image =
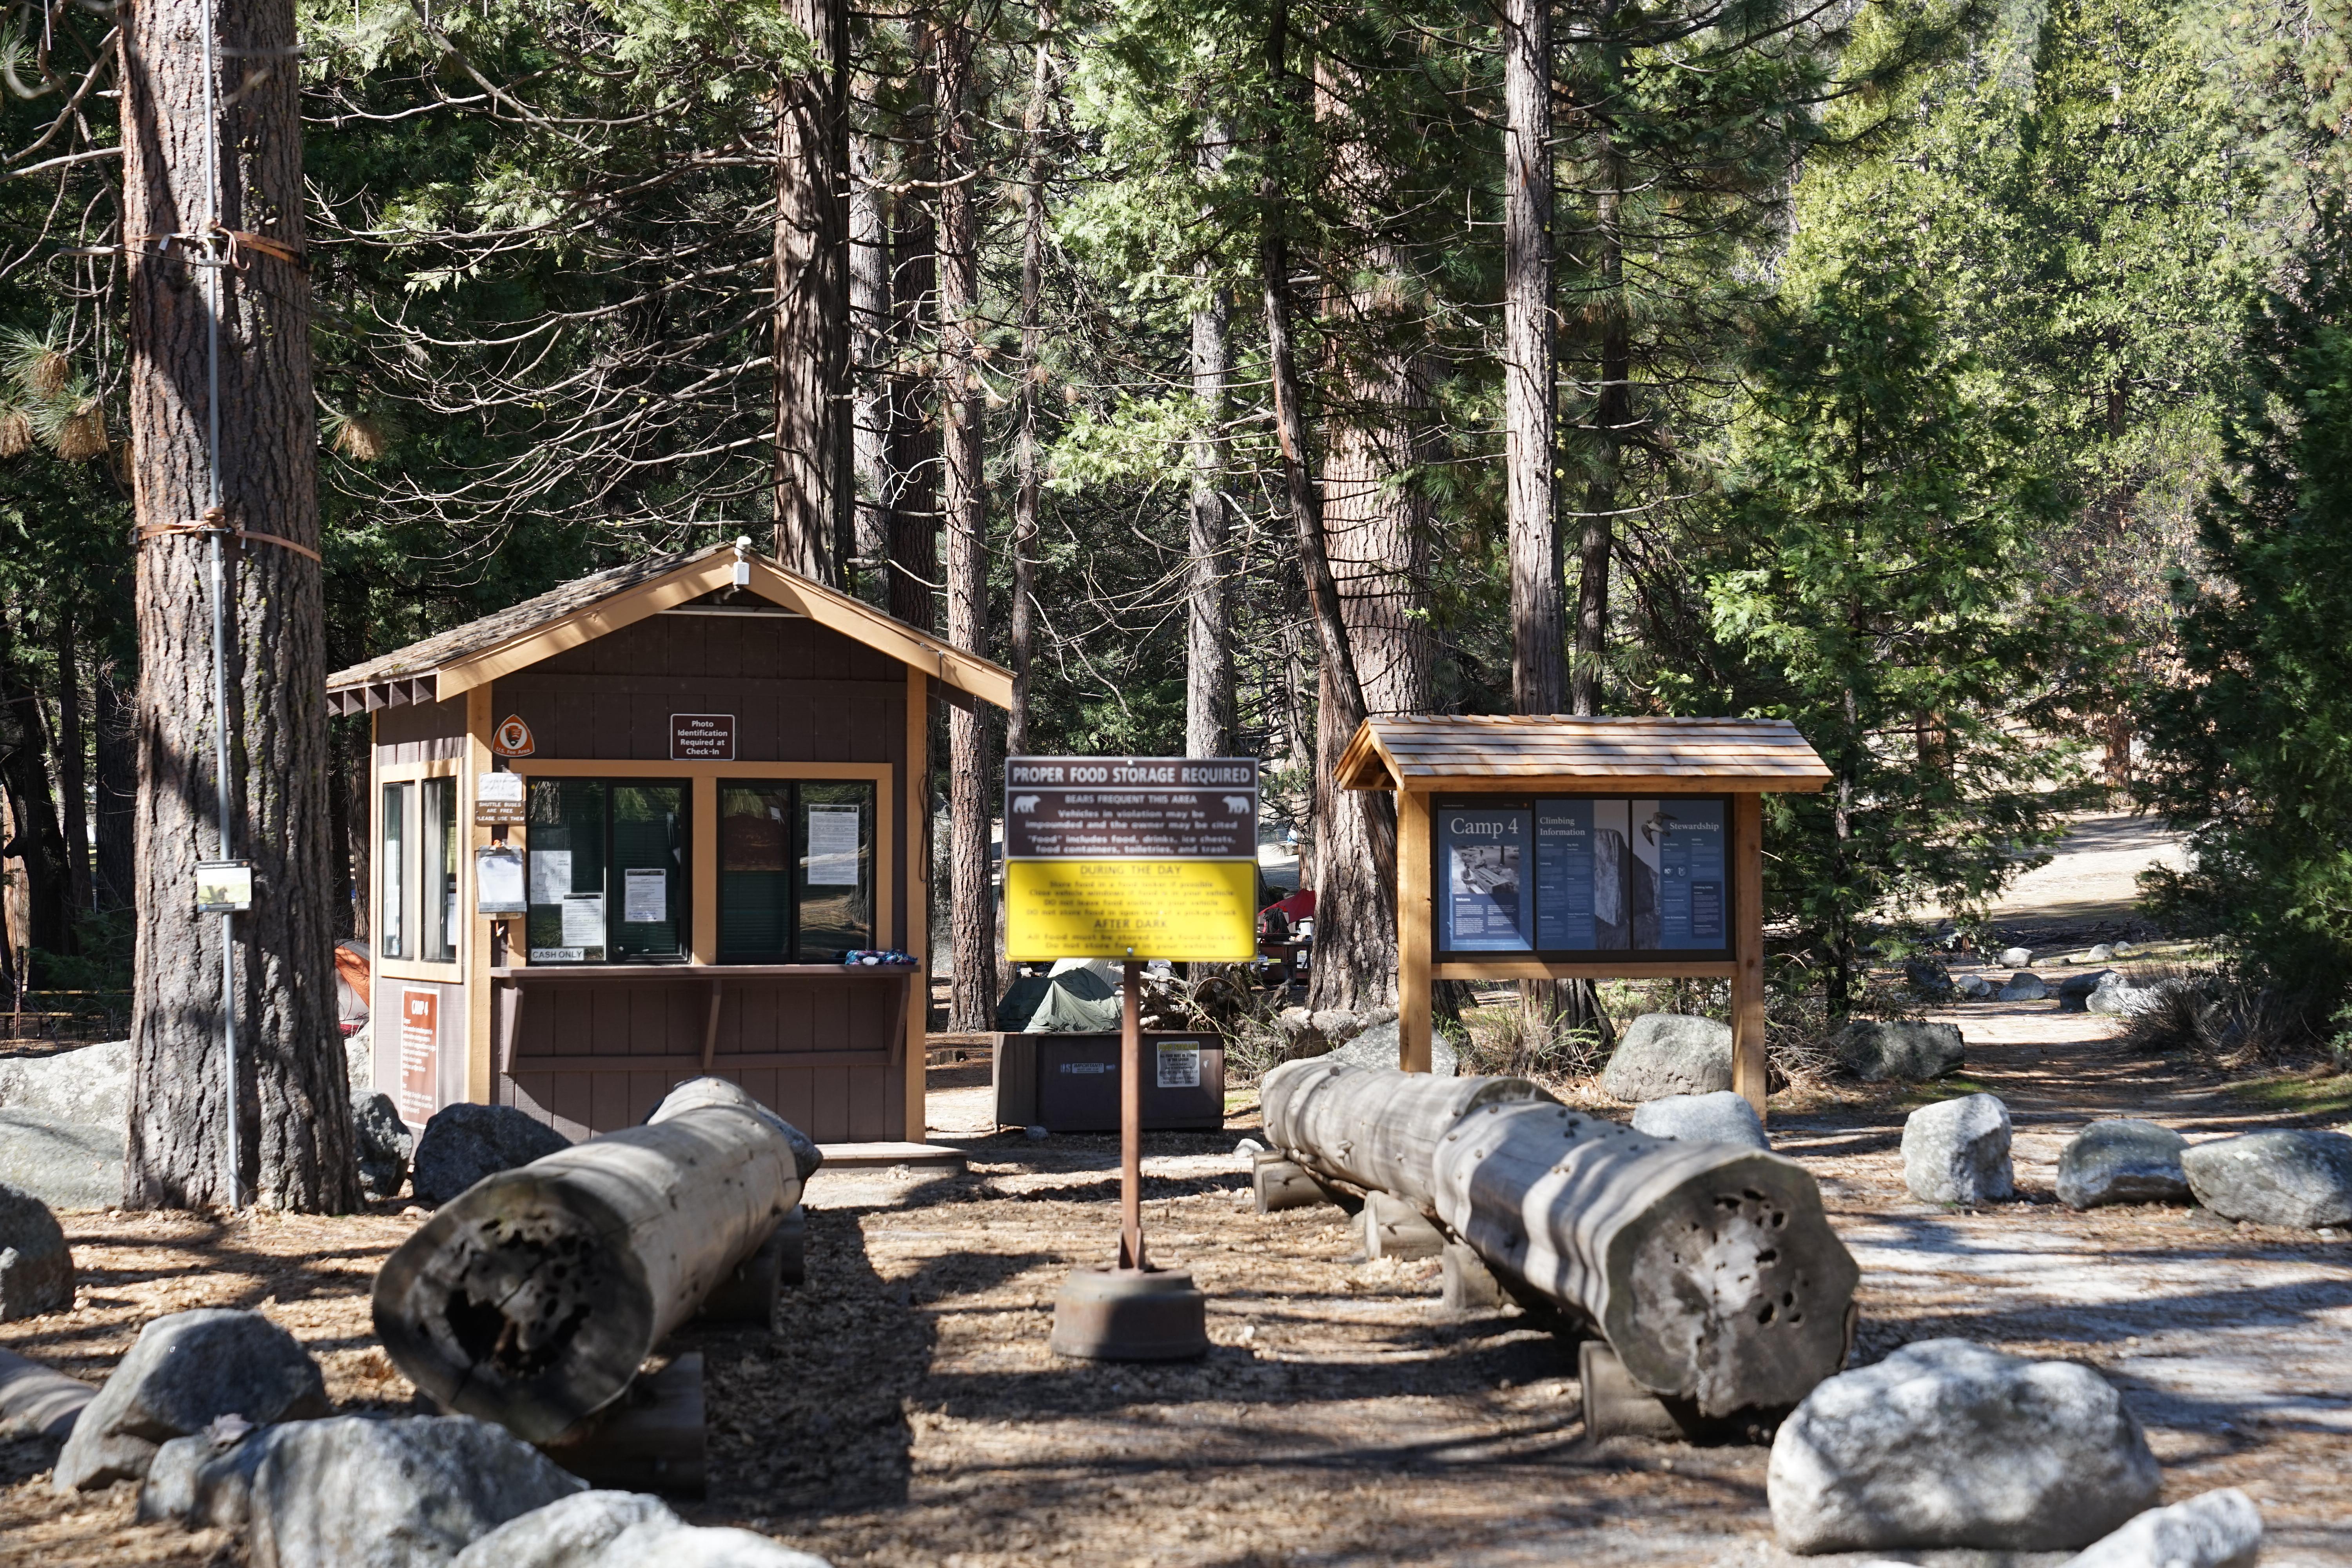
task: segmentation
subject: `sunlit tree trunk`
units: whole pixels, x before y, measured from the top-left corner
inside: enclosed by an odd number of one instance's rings
[[[889,597],[889,559],[895,486],[890,468],[890,404],[891,309],[890,247],[884,194],[880,189],[883,146],[877,137],[858,133],[853,138],[849,226],[850,317],[853,383],[851,391],[854,580],[859,595],[887,608]]]
[[[1191,383],[1199,422],[1192,436],[1187,574],[1186,753],[1194,756],[1229,756],[1234,748],[1234,675],[1227,545],[1229,531],[1224,485],[1231,457],[1226,427],[1230,409],[1232,368],[1230,291],[1212,279],[1211,264],[1204,258],[1195,266],[1195,286],[1202,291],[1191,318]],[[1198,160],[1203,174],[1213,174],[1223,166],[1226,131],[1213,119],[1205,127]]]
[[[975,194],[978,151],[971,31],[960,16],[945,23],[940,30],[936,99],[941,179],[939,227],[941,412],[947,531],[948,637],[957,646],[984,655],[989,649],[982,420],[985,404],[977,347],[980,278]],[[952,976],[950,1029],[976,1032],[992,1028],[996,997],[995,893],[992,886],[990,834],[993,763],[990,711],[978,703],[953,706],[949,716]]]
[[[849,145],[847,114],[848,6],[845,0],[789,0],[787,14],[815,45],[816,64],[784,79],[778,93],[773,275],[775,294],[772,346],[774,418],[772,489],[776,556],[797,572],[828,584],[841,582],[841,561],[852,553],[849,392]]]
[[[213,639],[205,539],[199,532],[149,533],[137,557],[138,932],[124,1202],[133,1207],[205,1205],[233,1198],[223,1155],[227,1090],[237,1096],[243,1178],[264,1206],[340,1212],[359,1197],[331,953],[324,636],[316,497],[308,281],[302,267],[270,247],[302,254],[304,202],[294,18],[290,0],[213,0],[220,50],[219,224],[269,242],[240,244],[239,266],[213,273],[226,302],[219,321],[219,514],[208,515],[215,464],[208,449],[206,272],[188,263],[194,245],[131,247],[128,273],[129,393],[136,519],[145,531],[215,522],[278,536],[229,550],[230,837],[223,844],[215,817]],[[216,174],[206,153],[207,75],[201,0],[149,0],[123,13],[123,230],[137,237],[202,233]],[[232,1086],[223,1059],[221,919],[194,910],[195,862],[223,855],[254,862],[255,908],[236,920],[237,1071]]]

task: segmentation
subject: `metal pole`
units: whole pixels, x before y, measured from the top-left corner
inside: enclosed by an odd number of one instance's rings
[[[1139,1035],[1139,964],[1130,958],[1123,965],[1120,1088],[1122,1224],[1120,1268],[1139,1270],[1146,1268],[1140,1205],[1140,1131],[1142,1065]]]
[[[213,0],[205,0],[203,16],[205,58],[205,195],[206,219],[203,237],[207,310],[207,525],[209,582],[213,616],[213,659],[219,858],[234,858],[226,660],[228,622],[222,531],[226,525],[220,469],[220,401],[219,342],[224,267],[211,253],[222,201],[217,120],[217,28]],[[221,915],[222,968],[222,1008],[226,1065],[226,1192],[232,1212],[241,1207],[241,1166],[237,1113],[236,1010],[233,912]]]

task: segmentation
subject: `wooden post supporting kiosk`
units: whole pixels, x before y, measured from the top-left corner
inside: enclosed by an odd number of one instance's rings
[[[1714,977],[1731,980],[1735,1089],[1764,1115],[1766,1083],[1762,915],[1762,795],[1822,790],[1831,771],[1787,721],[1664,718],[1411,716],[1366,720],[1336,770],[1341,787],[1397,794],[1400,1066],[1410,1072],[1430,1070],[1432,980]]]

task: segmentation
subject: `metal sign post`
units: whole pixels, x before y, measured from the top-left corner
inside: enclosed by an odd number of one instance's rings
[[[1148,959],[1244,963],[1255,956],[1258,765],[1253,759],[1087,758],[1014,757],[1006,761],[1004,884],[1007,957],[1015,961],[1107,957],[1122,963],[1120,1079],[1121,1218],[1118,1261],[1111,1268],[1074,1268],[1057,1298],[1051,1347],[1060,1354],[1104,1360],[1176,1360],[1206,1353],[1205,1300],[1187,1270],[1150,1266],[1142,1225],[1140,1180],[1143,1056],[1139,1021],[1141,965]]]

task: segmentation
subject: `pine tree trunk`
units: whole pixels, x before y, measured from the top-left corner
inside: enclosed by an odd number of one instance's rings
[[[1041,482],[1039,442],[1039,377],[1042,373],[1042,279],[1045,241],[1045,183],[1051,171],[1044,140],[1052,81],[1052,58],[1042,36],[1054,26],[1051,5],[1040,7],[1038,22],[1042,39],[1035,47],[1031,98],[1024,132],[1029,145],[1029,164],[1023,195],[1024,231],[1020,311],[1022,335],[1020,421],[1016,463],[1015,512],[1012,535],[1012,600],[1010,608],[1009,653],[1013,678],[1013,703],[1007,720],[1006,753],[1024,755],[1032,745],[1031,680],[1034,651],[1035,559]]]
[[[773,242],[774,309],[772,351],[774,397],[772,495],[776,557],[805,576],[831,584],[840,582],[840,562],[851,553],[850,420],[844,402],[849,388],[849,161],[847,116],[848,6],[845,0],[791,0],[786,13],[816,47],[814,68],[786,79],[779,89]]]
[[[93,668],[94,712],[96,883],[97,907],[105,911],[131,908],[135,900],[134,847],[137,775],[131,711],[116,683],[116,673],[110,662]]]
[[[860,596],[887,609],[895,485],[890,464],[891,262],[882,180],[883,142],[877,137],[858,133],[853,137],[849,218],[849,303],[854,381],[851,391],[854,500],[853,552],[855,587]]]
[[[1342,413],[1328,422],[1322,489],[1324,521],[1336,588],[1369,715],[1427,712],[1433,700],[1434,646],[1428,629],[1430,510],[1411,472],[1423,457],[1431,412],[1423,321],[1410,305],[1412,289],[1407,260],[1392,244],[1377,240],[1361,254],[1335,257],[1326,271],[1348,283],[1335,289],[1328,315],[1352,325],[1357,335],[1339,349]],[[1330,785],[1352,731],[1320,724],[1318,738],[1318,783],[1317,945],[1309,1006],[1355,1011],[1393,1004],[1396,997],[1395,865],[1379,847],[1368,814],[1373,796]],[[1393,184],[1360,132],[1346,93],[1360,86],[1344,63],[1325,61],[1318,72],[1318,116],[1331,129],[1337,193],[1361,204]]]
[[[1332,759],[1332,736],[1352,736],[1366,716],[1366,702],[1328,552],[1321,497],[1309,464],[1307,419],[1293,338],[1288,243],[1283,224],[1286,206],[1276,176],[1270,171],[1261,183],[1260,266],[1276,427],[1282,458],[1286,500],[1294,522],[1307,599],[1321,659],[1318,755]],[[1345,973],[1341,991],[1352,992],[1364,973],[1380,972],[1381,952],[1393,946],[1393,884],[1379,873],[1395,862],[1394,801],[1384,793],[1368,792],[1361,804],[1366,852],[1337,864],[1318,858],[1313,869],[1318,896],[1313,984],[1323,992],[1325,969],[1336,966]],[[1276,0],[1265,45],[1268,74],[1279,91],[1289,79],[1286,5]],[[1329,768],[1318,765],[1318,830],[1331,816]],[[1389,900],[1387,920],[1379,918],[1382,897]]]
[[[1553,342],[1550,320],[1553,261],[1549,232],[1552,212],[1549,0],[1507,0],[1503,24],[1506,115],[1504,329],[1507,490],[1514,710],[1522,714],[1555,713],[1562,707],[1562,555],[1553,502],[1555,416]]]
[[[896,198],[889,213],[894,254],[890,294],[894,337],[888,465],[893,487],[889,510],[891,572],[887,605],[894,617],[928,630],[936,627],[935,589],[938,582],[939,441],[931,407],[937,379],[923,369],[938,310],[935,226],[920,191],[936,174],[930,127],[919,122],[907,128],[911,189]],[[917,80],[915,100],[924,103],[926,82]]]
[[[82,668],[76,630],[69,610],[60,609],[57,630],[58,739],[58,774],[71,918],[80,918],[93,908],[93,882],[87,803],[87,739],[82,712]]]
[[[215,819],[212,616],[204,536],[186,531],[148,538],[139,552],[136,597],[142,662],[137,717],[139,918],[125,1205],[137,1207],[204,1205],[234,1201],[223,1154],[227,1091],[237,1096],[242,1180],[265,1206],[344,1211],[359,1197],[328,931],[325,665],[320,563],[298,550],[261,542],[223,551],[227,557],[230,840],[221,844]],[[220,523],[270,533],[314,552],[319,542],[307,276],[300,265],[246,246],[239,268],[215,272],[224,301],[219,329]],[[134,244],[128,267],[130,399],[136,514],[142,529],[182,528],[206,520],[212,468],[206,441],[206,279],[181,243],[167,252]],[[199,0],[151,0],[124,16],[124,230],[146,237],[199,231],[213,208],[205,136],[206,68]],[[303,196],[291,0],[215,0],[221,55],[219,223],[301,252]],[[194,863],[224,854],[254,861],[256,907],[236,920],[237,1070],[231,1082],[222,1042],[222,919],[194,909]]]
[[[1195,285],[1205,292],[1191,319],[1191,381],[1200,423],[1191,441],[1192,485],[1189,511],[1187,597],[1186,755],[1209,757],[1232,755],[1234,745],[1234,679],[1227,562],[1228,521],[1223,487],[1232,455],[1225,427],[1230,416],[1232,368],[1229,290],[1212,282],[1210,262],[1196,263]],[[1198,160],[1203,174],[1213,175],[1223,165],[1225,128],[1213,119],[1206,125]]]
[[[1570,680],[1570,711],[1580,716],[1601,712],[1604,660],[1607,650],[1608,610],[1622,445],[1631,416],[1630,329],[1622,289],[1622,167],[1605,125],[1601,134],[1601,187],[1595,206],[1601,293],[1600,381],[1593,413],[1595,438],[1594,466],[1588,489],[1579,552],[1579,581]],[[1603,45],[1605,56],[1614,64],[1613,45]]]
[[[982,420],[984,408],[980,365],[975,354],[980,282],[975,198],[977,148],[971,30],[959,17],[942,26],[937,92],[941,171],[940,222],[941,378],[948,559],[948,637],[956,646],[984,655],[989,649]],[[992,1027],[997,992],[994,893],[990,852],[992,753],[989,715],[978,703],[964,703],[950,711],[952,983],[950,1029],[980,1032]]]

